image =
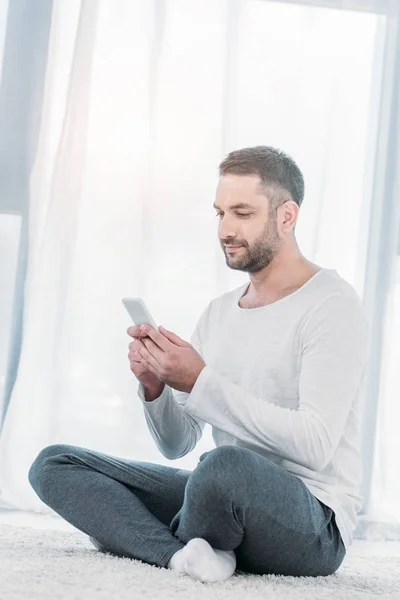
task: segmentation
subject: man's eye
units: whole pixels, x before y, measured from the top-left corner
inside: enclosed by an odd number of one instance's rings
[[[251,214],[243,213],[235,213],[239,216],[246,218],[251,216]],[[216,214],[217,218],[218,217],[222,215],[219,213]]]

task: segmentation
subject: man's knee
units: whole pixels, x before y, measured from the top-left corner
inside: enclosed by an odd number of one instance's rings
[[[226,445],[218,447],[201,455],[200,460],[196,468],[190,476],[186,488],[187,494],[193,491],[197,493],[205,494],[209,497],[214,494],[216,498],[227,491],[230,491],[232,479],[234,480],[238,465],[238,461],[241,457],[240,448]]]
[[[40,497],[42,496],[54,468],[58,466],[54,459],[58,456],[65,454],[71,451],[72,446],[59,444],[55,444],[46,447],[41,450],[29,469],[28,476],[29,481],[32,487]]]
[[[218,501],[224,498],[233,499],[241,503],[251,490],[258,475],[257,470],[259,457],[252,450],[232,445],[218,446],[212,450],[201,455],[199,463],[190,476],[186,489],[186,495],[191,492],[203,494]]]
[[[225,474],[230,470],[236,471],[239,465],[239,464],[248,461],[251,457],[250,451],[237,446],[229,445],[216,447],[200,456],[200,462],[207,462],[207,472],[214,471],[216,475]]]

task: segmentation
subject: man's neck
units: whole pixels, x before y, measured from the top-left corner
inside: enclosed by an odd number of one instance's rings
[[[262,272],[254,275],[250,274],[250,280],[251,282],[246,295],[256,298],[270,297],[275,295],[279,295],[283,292],[297,289],[305,283],[322,268],[301,256],[291,260],[285,260],[277,256],[272,263]]]

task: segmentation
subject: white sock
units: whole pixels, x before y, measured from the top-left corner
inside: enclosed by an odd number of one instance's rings
[[[201,538],[194,538],[181,550],[176,553],[171,559],[168,567],[179,572],[186,573],[195,579],[205,582],[215,582],[224,581],[231,577],[235,571],[236,567],[236,556],[234,551],[224,551],[219,549],[215,549],[205,540]]]
[[[182,558],[182,554],[184,549],[180,549],[182,550],[177,551],[171,558],[168,564],[167,568],[175,571],[179,573],[186,573],[186,572],[184,564],[184,559]]]

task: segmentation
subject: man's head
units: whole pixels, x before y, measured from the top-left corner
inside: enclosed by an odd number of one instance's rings
[[[228,266],[233,269],[254,273],[267,267],[281,249],[295,242],[294,231],[298,216],[298,212],[304,197],[304,181],[302,173],[294,161],[288,156],[275,148],[264,146],[258,146],[232,151],[219,166],[220,179],[218,184],[215,205],[219,221],[218,234],[226,256]],[[231,253],[224,247],[228,245],[243,245],[240,249]]]

